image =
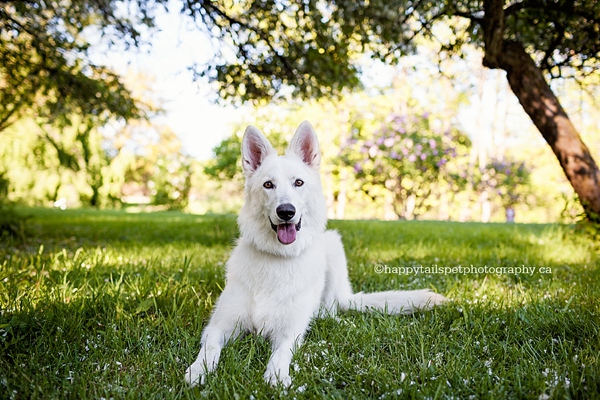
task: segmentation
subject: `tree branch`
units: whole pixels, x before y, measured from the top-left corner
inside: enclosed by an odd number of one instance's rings
[[[503,38],[505,25],[504,4],[504,0],[484,0],[484,15],[482,23],[484,34],[485,53],[483,61],[483,65],[490,68],[498,68],[500,63],[499,59],[501,55],[502,51]]]
[[[549,60],[552,56],[555,50],[562,41],[565,35],[565,25],[559,24],[556,30],[556,34],[554,38],[551,42],[546,50],[544,57],[540,63],[540,68],[543,70],[549,70]]]
[[[520,2],[514,3],[507,7],[504,11],[505,16],[509,16],[514,14],[524,9],[525,7],[525,3],[526,2],[522,1]]]
[[[457,11],[453,13],[453,14],[459,17],[460,17],[468,19],[472,22],[482,25],[484,20],[483,18],[476,17],[476,16],[470,13],[466,12]]]
[[[226,20],[229,24],[229,26],[236,24],[245,29],[258,35],[259,38],[264,41],[276,58],[280,60],[289,75],[293,75],[295,72],[294,68],[292,67],[286,57],[280,55],[274,47],[268,35],[263,31],[249,24],[234,18],[229,15],[224,11],[211,2],[202,2],[201,6],[206,12],[211,19],[213,23],[221,29],[226,29],[226,27],[221,24],[219,24],[212,14],[213,11],[215,13],[220,17]],[[243,43],[238,43],[236,39],[236,44],[239,50],[243,52]]]

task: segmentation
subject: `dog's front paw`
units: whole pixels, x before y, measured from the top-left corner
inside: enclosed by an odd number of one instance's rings
[[[204,386],[205,380],[206,371],[203,362],[197,361],[190,365],[187,369],[185,373],[185,379],[187,383],[193,387],[199,384]]]
[[[267,369],[264,375],[264,379],[268,384],[272,386],[276,386],[280,384],[287,388],[291,385],[292,381],[289,373],[282,373],[282,371],[278,371]]]

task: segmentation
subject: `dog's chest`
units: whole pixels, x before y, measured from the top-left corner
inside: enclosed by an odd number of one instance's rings
[[[253,332],[268,336],[277,335],[277,332],[293,330],[295,325],[305,326],[319,307],[324,284],[324,276],[314,275],[311,280],[304,274],[291,274],[274,280],[265,279],[255,285],[249,292],[248,313],[250,328]]]
[[[228,285],[234,282],[240,293],[244,298],[247,329],[270,336],[269,335],[287,326],[294,325],[296,321],[310,319],[319,306],[325,282],[326,259],[324,253],[314,252],[309,252],[300,257],[286,258],[266,256],[260,253],[250,254],[246,252],[243,260],[239,259],[241,264],[232,265],[228,273]]]

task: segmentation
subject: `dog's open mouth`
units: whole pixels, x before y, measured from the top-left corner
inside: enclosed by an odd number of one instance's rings
[[[301,229],[301,224],[302,220],[301,217],[297,224],[289,223],[284,223],[277,225],[273,224],[273,222],[269,219],[271,224],[271,228],[277,233],[278,240],[283,244],[290,244],[295,241],[297,232]]]

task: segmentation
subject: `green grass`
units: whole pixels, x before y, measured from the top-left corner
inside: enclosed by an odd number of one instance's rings
[[[185,368],[196,358],[201,331],[224,284],[223,266],[238,233],[234,216],[195,216],[176,213],[132,214],[117,212],[25,210],[32,215],[29,226],[35,237],[24,243],[0,243],[0,398],[199,398],[268,398],[284,396],[299,398],[531,398],[599,398],[600,388],[600,269],[599,257],[594,242],[566,227],[554,225],[520,225],[417,222],[335,221],[329,225],[342,233],[348,257],[351,281],[355,290],[372,290],[432,288],[453,299],[447,306],[411,316],[391,316],[351,312],[313,322],[303,346],[295,355],[292,365],[293,386],[286,390],[267,386],[261,378],[269,355],[269,343],[251,335],[225,348],[217,371],[203,387],[191,389],[182,381]],[[494,274],[392,273],[419,267],[535,267],[535,274]],[[387,266],[387,274],[375,272],[382,265]]]

